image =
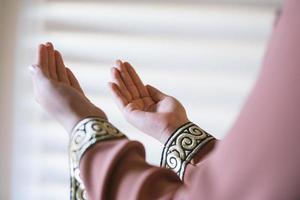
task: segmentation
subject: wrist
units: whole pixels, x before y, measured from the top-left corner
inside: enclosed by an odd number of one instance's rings
[[[194,156],[190,162],[191,164],[196,165],[196,164],[201,162],[213,151],[216,146],[218,142],[218,141],[215,137],[214,139],[210,141]]]
[[[67,129],[68,133],[71,134],[74,129],[79,123],[88,118],[97,118],[105,121],[109,121],[108,120],[105,114],[103,115],[88,113],[84,114],[74,115],[72,119],[70,119],[69,125]]]
[[[98,108],[93,106],[94,107],[87,106],[86,108],[82,109],[70,109],[67,113],[60,116],[61,119],[58,119],[58,121],[60,121],[68,133],[71,134],[72,131],[75,126],[79,123],[86,118],[91,117],[107,120],[107,118],[104,112]]]
[[[177,121],[170,124],[164,129],[162,133],[160,138],[160,142],[163,144],[167,143],[166,142],[177,129],[185,124],[189,123],[190,121],[186,118],[187,119],[177,120]]]

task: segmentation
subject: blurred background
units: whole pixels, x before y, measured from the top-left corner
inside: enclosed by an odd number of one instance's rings
[[[178,98],[186,107],[190,119],[212,134],[221,139],[230,128],[253,85],[257,76],[274,22],[276,11],[280,6],[279,0],[116,0],[0,0],[0,131],[0,200],[46,200],[69,199],[68,148],[68,135],[59,125],[38,106],[33,97],[32,88],[27,66],[36,61],[36,51],[39,43],[50,41],[63,53],[67,65],[75,72],[88,96],[107,113],[111,121],[131,138],[142,142],[146,147],[148,162],[158,165],[162,147],[158,142],[138,131],[124,120],[113,101],[106,85],[110,78],[110,68],[118,58],[130,61],[140,74],[143,80]]]

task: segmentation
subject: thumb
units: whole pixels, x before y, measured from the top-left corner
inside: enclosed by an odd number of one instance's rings
[[[33,80],[38,79],[43,79],[47,78],[46,75],[42,72],[41,68],[37,65],[31,65],[28,67],[31,77],[32,75]]]
[[[44,84],[50,83],[49,79],[47,77],[42,71],[40,67],[36,65],[30,65],[29,67],[29,71],[31,76],[33,85],[35,89],[36,90],[40,90],[41,88],[41,87],[45,86]]]
[[[160,101],[164,99],[164,98],[168,96],[168,95],[165,94],[156,88],[150,85],[147,85],[146,87],[150,95],[154,101]]]

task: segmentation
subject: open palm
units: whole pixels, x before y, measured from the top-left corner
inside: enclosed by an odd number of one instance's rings
[[[32,77],[34,88],[35,97],[39,104],[51,115],[61,123],[69,133],[74,126],[74,125],[82,119],[89,116],[93,116],[106,119],[105,113],[99,108],[90,102],[82,90],[78,81],[70,69],[65,67],[61,54],[55,49],[51,43],[39,45],[38,60],[37,64],[30,66],[30,70]]]
[[[118,106],[124,115],[127,121],[140,130],[150,135],[163,143],[167,140],[174,130],[188,121],[185,109],[178,100],[173,97],[167,95],[152,86],[148,85],[145,86],[132,66],[127,62],[117,61],[117,68],[112,68],[112,72],[113,82],[109,84],[112,92],[117,102]]]

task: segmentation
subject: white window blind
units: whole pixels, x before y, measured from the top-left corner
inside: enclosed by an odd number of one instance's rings
[[[28,74],[23,64],[33,62],[37,44],[41,42],[51,41],[63,53],[66,63],[78,77],[87,95],[106,112],[111,122],[117,126],[131,138],[141,141],[146,147],[148,161],[158,165],[162,147],[158,142],[138,131],[124,120],[110,95],[106,84],[110,79],[110,69],[117,58],[128,60],[137,70],[144,81],[179,99],[187,109],[190,119],[218,137],[222,138],[236,117],[243,101],[254,83],[274,20],[274,13],[279,3],[271,1],[246,1],[242,4],[234,1],[214,1],[210,4],[199,1],[140,1],[136,0],[126,1],[85,1],[67,0],[63,1],[49,0],[39,1],[27,0],[24,4],[23,25],[20,25],[22,31],[19,55],[16,107],[18,107],[15,132],[14,185],[16,191],[13,195],[13,199],[35,200],[69,199],[69,179],[67,151],[68,137],[64,130],[35,103]]]

